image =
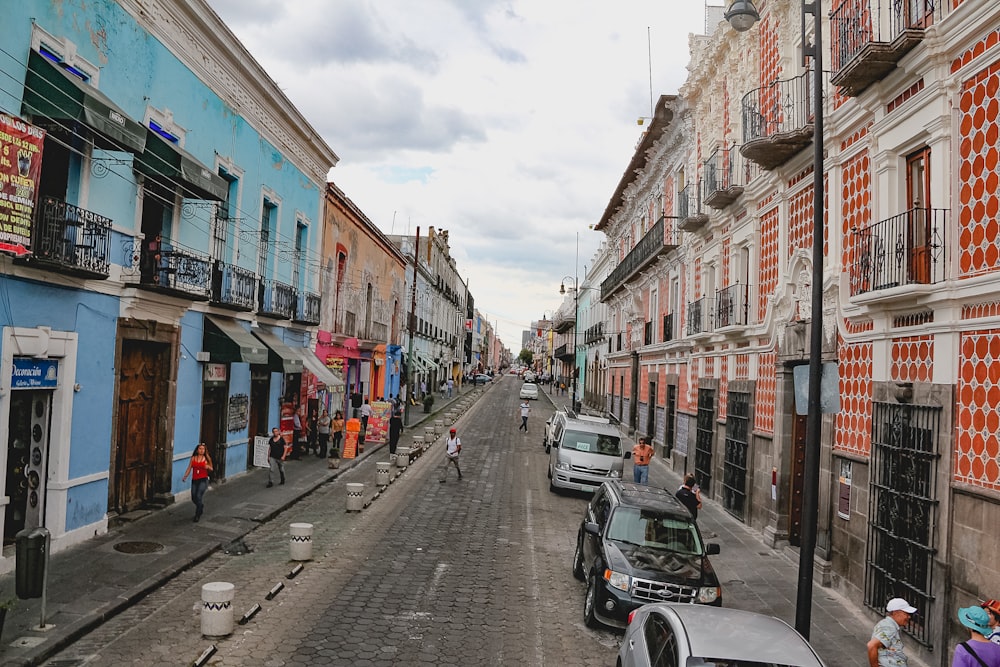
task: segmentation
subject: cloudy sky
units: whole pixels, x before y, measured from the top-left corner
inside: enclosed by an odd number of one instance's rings
[[[342,160],[330,176],[384,233],[426,233],[428,226],[449,230],[452,254],[480,309],[498,328],[500,337],[515,355],[520,351],[521,331],[562,302],[558,289],[563,276],[582,275],[605,236],[588,228],[598,222],[642,135],[636,118],[650,115],[651,97],[677,92],[686,77],[689,34],[705,32],[705,0],[212,0],[208,1]]]

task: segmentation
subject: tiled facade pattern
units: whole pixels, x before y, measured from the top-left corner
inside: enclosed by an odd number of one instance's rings
[[[864,151],[844,162],[842,169],[842,217],[843,251],[842,258],[843,266],[850,267],[854,265],[859,248],[860,237],[856,232],[866,229],[870,225],[871,211],[871,188],[870,161],[868,152]],[[860,290],[861,285],[851,285],[851,294]],[[854,273],[849,273],[853,278]]]
[[[891,342],[891,353],[890,380],[898,382],[933,382],[932,370],[934,350],[934,335],[921,335],[895,338]]]
[[[788,219],[788,244],[787,252],[790,257],[798,250],[808,250],[812,247],[813,211],[813,189],[811,185],[793,194],[790,199]]]
[[[963,277],[971,277],[1000,269],[1000,163],[1000,128],[996,121],[1000,112],[1000,61],[996,61],[963,83],[959,103],[959,129],[960,133],[959,154],[960,186],[958,196],[959,201],[958,242],[960,249],[960,272]]]
[[[955,73],[965,66],[986,53],[990,49],[1000,44],[1000,28],[999,28],[988,33],[985,37],[970,48],[952,62],[951,69],[951,73]]]
[[[917,93],[924,89],[924,79],[920,79],[894,98],[886,105],[886,114],[890,114],[898,107]]]
[[[750,355],[745,353],[735,354],[735,372],[733,378],[735,380],[744,380],[749,379],[749,371]]]
[[[756,321],[763,321],[767,314],[767,307],[769,296],[773,293],[778,281],[778,253],[779,245],[778,241],[779,221],[778,209],[774,208],[761,215],[760,222],[761,227],[760,240],[760,255],[758,279],[759,290],[757,296],[759,310]]]
[[[774,432],[776,401],[776,352],[760,353],[755,400],[754,427],[757,431],[770,434]]]
[[[779,88],[770,84],[781,78],[781,72],[778,43],[779,38],[777,21],[771,17],[766,17],[761,20],[759,33],[760,37],[760,51],[761,62],[759,84],[763,89],[760,97],[761,105],[761,112],[764,117],[764,123],[776,127],[782,122],[781,114],[784,108],[779,99],[780,93]]]
[[[728,386],[729,382],[728,373],[728,366],[729,356],[724,354],[720,359],[719,408],[719,419],[725,419],[727,415],[728,397]]]
[[[959,373],[956,410],[957,416],[954,475],[953,480],[1000,492],[1000,382],[1000,328],[962,333],[960,346]]]
[[[836,416],[836,423],[834,449],[866,457],[870,454],[871,441],[873,388],[872,383],[873,359],[873,346],[870,342],[850,343],[841,339],[839,343],[840,409]]]
[[[994,301],[990,302],[984,302],[973,304],[969,304],[963,305],[961,313],[961,319],[965,320],[989,317],[996,317],[1000,316],[1000,302]]]

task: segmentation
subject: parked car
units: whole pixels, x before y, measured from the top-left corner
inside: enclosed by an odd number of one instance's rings
[[[474,379],[474,383],[477,385],[483,385],[488,384],[492,381],[492,377],[488,375],[484,374],[477,374]]]
[[[523,376],[523,379],[527,382],[534,383],[536,378],[535,372],[530,371],[526,371]]]
[[[593,493],[606,480],[621,479],[625,459],[630,458],[631,452],[624,449],[618,429],[606,418],[578,414],[571,411],[560,411],[554,417],[548,437],[550,490],[567,489]]]
[[[783,620],[757,613],[732,609],[668,603],[657,603],[642,606],[632,613],[619,652],[617,667],[653,667],[663,665],[693,666],[698,665],[734,665],[814,667],[824,667],[824,663],[805,639]]]
[[[645,604],[656,602],[693,603],[722,606],[722,590],[708,556],[720,553],[719,544],[704,542],[698,526],[684,505],[668,491],[655,487],[613,481],[602,484],[588,505],[579,529],[572,567],[574,576],[588,583],[584,605],[584,621],[590,627],[605,625],[624,628],[630,612]]]
[[[525,382],[520,389],[519,398],[525,399],[538,400],[538,386],[532,383]]]

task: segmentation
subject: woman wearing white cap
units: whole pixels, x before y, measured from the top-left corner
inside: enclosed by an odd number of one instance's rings
[[[867,645],[867,651],[870,667],[904,667],[908,664],[899,630],[908,623],[911,616],[918,611],[903,598],[893,598],[886,604],[886,612],[887,616],[875,625],[871,638]]]
[[[965,608],[960,608],[957,615],[960,622],[969,630],[970,639],[957,645],[953,656],[952,667],[1000,667],[1000,645],[990,642],[986,637],[991,633],[989,613],[979,605]]]

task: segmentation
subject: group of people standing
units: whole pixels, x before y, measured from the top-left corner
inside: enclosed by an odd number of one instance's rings
[[[990,599],[978,605],[958,609],[957,619],[969,634],[969,639],[958,644],[953,651],[952,667],[1000,667],[1000,600]],[[919,610],[902,598],[892,598],[886,605],[886,617],[876,624],[866,648],[870,667],[906,667],[908,662],[901,636],[901,629],[908,625]]]

